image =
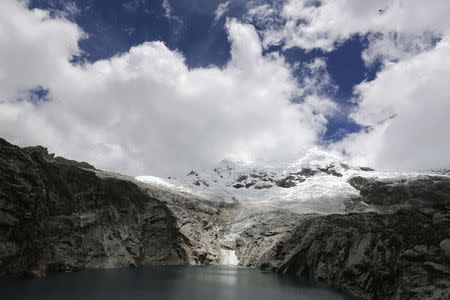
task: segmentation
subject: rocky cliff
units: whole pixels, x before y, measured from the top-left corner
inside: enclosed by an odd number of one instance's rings
[[[195,264],[220,263],[220,245],[212,236],[220,209],[202,200],[180,194],[140,185],[131,178],[98,170],[86,163],[79,163],[50,155],[44,147],[19,148],[0,138],[0,278],[40,277],[49,272],[77,270],[85,268],[107,268],[137,266],[143,264]]]
[[[450,299],[450,179],[442,177],[430,177],[409,181],[381,181],[359,177],[353,177],[350,182],[361,191],[361,197],[352,200],[350,207],[362,207],[354,204],[360,202],[373,205],[377,212],[363,212],[340,215],[329,215],[323,216],[311,215],[296,219],[295,226],[284,232],[268,251],[261,253],[257,261],[248,261],[249,265],[255,265],[262,268],[327,282],[331,285],[366,299]],[[254,240],[253,245],[264,242],[277,226],[269,226],[269,228],[261,227],[262,231],[255,234],[254,228],[247,229],[241,236],[241,240]],[[284,224],[288,224],[292,218],[284,218]]]
[[[97,170],[91,165],[53,156],[43,147],[20,148],[0,139],[0,278],[39,277],[51,272],[98,268],[132,267],[147,264],[220,264],[237,263],[321,281],[366,299],[450,299],[450,176],[429,175],[409,176],[383,176],[340,162],[330,162],[322,159],[310,160],[279,170],[250,166],[237,170],[229,163],[213,170],[212,175],[190,172],[187,176],[188,184],[181,188],[147,177],[143,182],[127,176]]]

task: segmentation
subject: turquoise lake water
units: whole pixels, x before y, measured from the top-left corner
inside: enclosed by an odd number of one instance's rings
[[[305,300],[312,299],[355,299],[337,291],[318,284],[308,283],[295,278],[262,271],[254,269],[231,267],[144,267],[135,269],[91,270],[86,270],[78,272],[53,274],[45,278],[32,280],[16,280],[0,281],[0,299],[106,299],[110,300],[121,299],[196,299],[200,300],[245,299],[287,299]]]

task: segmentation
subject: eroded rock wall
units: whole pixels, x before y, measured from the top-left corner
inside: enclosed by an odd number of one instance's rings
[[[256,265],[262,268],[326,282],[331,285],[366,299],[450,299],[450,258],[449,254],[450,236],[450,206],[448,190],[450,182],[447,178],[436,177],[409,181],[383,182],[372,179],[357,178],[351,183],[362,190],[361,197],[353,200],[375,205],[377,213],[369,212],[352,213],[344,215],[311,215],[298,219],[289,233],[281,236],[276,243],[259,258]],[[262,232],[257,239],[262,240],[267,233]],[[244,231],[243,238],[248,235]]]
[[[176,201],[186,203],[178,196],[159,194],[160,199],[131,181],[118,178],[95,169],[90,165],[53,157],[43,147],[20,148],[0,139],[0,277],[7,278],[37,277],[53,271],[76,270],[86,268],[108,268],[137,266],[143,264],[191,264],[214,263],[220,260],[214,247],[208,247],[205,239],[210,237],[208,229],[216,212],[215,208],[209,208],[205,203],[203,209],[191,202],[190,208],[180,208]]]

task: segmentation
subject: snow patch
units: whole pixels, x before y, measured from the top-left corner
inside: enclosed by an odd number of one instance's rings
[[[151,176],[136,176],[135,179],[142,182],[154,184],[161,185],[163,185],[167,187],[174,187],[174,184],[170,183],[163,179],[159,177]]]

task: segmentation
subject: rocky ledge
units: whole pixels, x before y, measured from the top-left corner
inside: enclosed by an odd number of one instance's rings
[[[140,182],[131,177],[101,171],[86,163],[80,163],[51,155],[42,147],[20,148],[0,139],[0,278],[44,277],[49,272],[80,270],[86,268],[104,268],[133,267],[146,264],[225,264],[231,252],[235,253],[240,265],[261,268],[326,282],[330,285],[366,299],[450,299],[450,178],[446,176],[424,176],[410,180],[384,179],[354,176],[348,182],[360,192],[360,196],[346,199],[346,214],[302,214],[278,207],[272,210],[251,203],[221,202],[216,199],[205,199],[187,192]]]

